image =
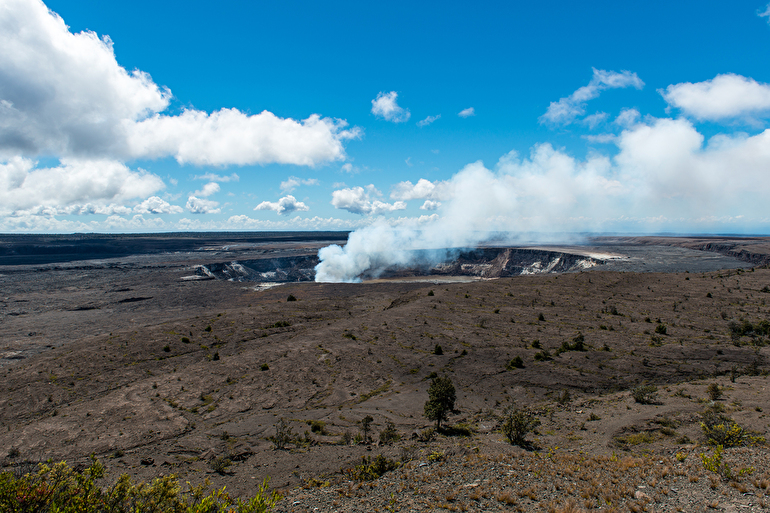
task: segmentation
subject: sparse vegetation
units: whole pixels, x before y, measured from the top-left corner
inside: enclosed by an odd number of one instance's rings
[[[707,388],[707,392],[711,400],[714,401],[721,399],[723,392],[721,387],[716,383],[711,383]]]
[[[701,427],[708,444],[728,448],[754,443],[759,443],[764,442],[764,438],[754,435],[739,425],[731,418],[726,415],[721,405],[715,404],[702,412],[701,417]]]
[[[571,342],[563,341],[559,349],[556,350],[556,354],[558,355],[564,352],[571,351],[586,351],[583,334],[579,332],[572,340]]]
[[[511,444],[526,448],[530,446],[526,439],[527,435],[535,430],[541,423],[538,417],[527,409],[511,407],[504,415],[501,429],[506,438]]]
[[[658,388],[654,385],[641,385],[634,388],[632,392],[632,396],[637,403],[646,405],[658,403]]]
[[[209,491],[208,482],[184,491],[175,476],[161,476],[150,483],[134,483],[127,474],[122,474],[113,486],[101,487],[97,482],[105,477],[106,468],[94,457],[84,470],[75,470],[64,462],[52,464],[40,464],[37,470],[18,477],[9,472],[0,473],[0,510],[8,512],[93,513],[109,512],[114,513],[154,512],[219,513],[236,511],[240,513],[264,513],[273,510],[280,497],[276,492],[268,492],[267,478],[252,497],[244,499],[232,499],[223,488]]]
[[[352,479],[360,481],[372,481],[377,479],[388,472],[396,469],[400,465],[396,462],[380,454],[374,458],[362,457],[362,462],[346,472]]]
[[[521,356],[517,356],[510,360],[506,366],[506,370],[511,371],[515,369],[523,368],[524,364],[523,360]]]
[[[292,294],[290,294],[287,298],[287,302],[292,302],[297,301],[297,298]]]
[[[268,439],[273,442],[275,449],[280,450],[286,449],[289,443],[293,442],[294,436],[291,426],[282,417],[274,427],[275,429],[275,435]]]
[[[392,422],[388,422],[385,428],[380,432],[379,439],[380,444],[385,445],[389,445],[399,440],[400,436],[395,426]]]

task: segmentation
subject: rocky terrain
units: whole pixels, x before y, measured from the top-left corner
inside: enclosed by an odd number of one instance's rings
[[[9,471],[51,458],[81,465],[92,452],[108,464],[108,482],[124,471],[143,481],[171,472],[192,483],[208,480],[246,497],[266,476],[284,496],[279,511],[463,510],[558,511],[704,511],[709,510],[760,511],[768,506],[768,451],[762,443],[725,450],[724,461],[733,470],[732,479],[706,469],[699,454],[714,455],[699,426],[705,409],[715,403],[756,437],[768,437],[768,336],[763,330],[770,313],[770,271],[731,257],[674,245],[656,246],[615,240],[605,245],[573,250],[575,262],[589,258],[605,263],[578,272],[502,275],[513,251],[494,250],[495,279],[402,273],[389,279],[353,284],[286,283],[268,289],[250,281],[189,279],[211,263],[256,260],[253,246],[237,258],[222,248],[182,255],[173,253],[0,268],[2,326],[0,420],[0,457]],[[452,430],[429,437],[423,407],[433,375],[449,376],[457,389],[456,413],[448,418]],[[530,408],[542,423],[529,436],[528,450],[510,445],[499,430],[501,419],[510,406]],[[351,469],[380,454],[399,466],[375,481],[357,481]],[[313,242],[277,241],[264,256],[295,259]],[[671,267],[691,265],[680,272],[621,272],[624,265],[655,269],[667,253]],[[638,386],[657,385],[659,398],[651,404],[637,403],[631,395]],[[378,440],[391,422],[400,439],[386,444]],[[370,415],[372,443],[363,443],[361,420]],[[277,450],[275,436],[284,424],[285,446]],[[714,383],[723,394],[714,402],[708,393]]]

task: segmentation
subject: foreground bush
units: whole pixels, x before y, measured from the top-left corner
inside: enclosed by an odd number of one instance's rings
[[[348,470],[347,473],[351,479],[362,481],[372,481],[377,479],[388,472],[396,469],[400,464],[380,454],[374,458],[362,457],[362,463]]]
[[[142,513],[262,513],[271,511],[280,498],[275,492],[267,493],[267,478],[259,488],[255,496],[247,500],[233,499],[222,489],[208,491],[208,483],[195,487],[189,486],[188,492],[182,492],[178,480],[173,476],[166,476],[155,479],[152,483],[133,484],[129,475],[123,474],[112,487],[102,488],[95,483],[104,476],[105,468],[96,458],[92,458],[90,466],[82,471],[73,470],[65,462],[39,465],[37,472],[32,472],[16,478],[11,472],[0,473],[0,511],[7,513],[37,512],[42,513]]]
[[[727,448],[753,444],[764,443],[765,439],[761,436],[757,436],[736,423],[733,419],[724,414],[722,409],[718,404],[704,410],[701,416],[702,418],[701,427],[708,444]]]

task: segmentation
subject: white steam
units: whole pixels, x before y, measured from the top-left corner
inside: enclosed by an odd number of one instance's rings
[[[643,233],[666,231],[689,232],[766,230],[770,223],[766,202],[770,187],[770,129],[750,137],[745,134],[713,136],[708,142],[687,119],[647,118],[646,122],[633,124],[614,139],[619,151],[612,157],[595,153],[580,161],[548,144],[535,145],[528,158],[521,158],[514,152],[504,155],[493,169],[488,169],[480,162],[469,164],[448,181],[432,183],[421,179],[415,186],[406,181],[396,186],[391,198],[423,199],[441,203],[436,215],[393,223],[383,219],[351,234],[346,247],[330,246],[319,251],[316,282],[349,282],[376,275],[387,267],[413,265],[416,253],[425,258],[425,250],[475,247],[502,233],[510,234],[508,244],[525,236],[530,242],[555,241],[565,233],[605,232]],[[434,257],[446,257],[439,250]]]

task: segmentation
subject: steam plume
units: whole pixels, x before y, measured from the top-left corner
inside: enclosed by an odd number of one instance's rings
[[[630,126],[615,139],[619,150],[614,157],[594,153],[581,162],[548,144],[535,145],[529,157],[522,159],[514,152],[504,155],[493,169],[487,169],[480,161],[468,165],[446,182],[433,183],[435,187],[421,187],[426,198],[442,202],[437,214],[416,219],[391,222],[382,219],[351,234],[346,247],[330,246],[319,251],[320,262],[316,269],[316,281],[357,281],[361,275],[374,276],[389,266],[413,265],[416,250],[431,250],[436,260],[442,257],[441,248],[465,248],[477,246],[502,233],[509,233],[506,243],[522,243],[525,236],[529,242],[566,242],[558,239],[565,233],[606,232],[641,233],[655,231],[702,233],[716,230],[736,233],[766,230],[770,223],[765,206],[770,183],[766,169],[770,168],[770,129],[755,135],[715,135],[704,146],[704,137],[685,119],[649,119]],[[410,199],[419,199],[418,187],[413,187]],[[408,194],[403,185],[395,187],[398,195]],[[431,252],[420,251],[420,259]]]

